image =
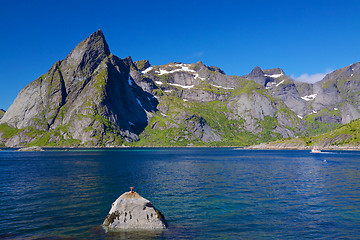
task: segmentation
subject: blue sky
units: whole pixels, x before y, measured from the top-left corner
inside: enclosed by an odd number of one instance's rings
[[[218,66],[230,75],[244,75],[250,72],[254,67],[259,66],[263,69],[281,67],[287,74],[305,81],[320,79],[325,73],[360,61],[360,0],[295,1],[262,1],[258,0],[238,1],[204,1],[200,0],[184,1],[120,1],[75,1],[31,0],[33,1],[0,0],[0,22],[1,26],[0,45],[0,81],[1,87],[0,108],[7,109],[24,86],[46,72],[58,60],[62,60],[79,42],[98,29],[102,29],[112,53],[121,58],[130,56],[135,60],[148,59],[152,65],[166,64],[174,61],[188,63],[201,61],[210,66]]]

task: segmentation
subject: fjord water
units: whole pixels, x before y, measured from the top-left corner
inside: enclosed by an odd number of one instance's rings
[[[277,151],[237,150],[233,148],[155,148],[151,149],[136,148],[134,149],[99,149],[34,152],[17,152],[10,150],[0,151],[0,239],[181,239],[351,239],[358,239],[360,226],[360,152],[335,151],[319,154],[312,154],[307,151]],[[170,228],[162,232],[105,232],[101,225],[110,208],[113,201],[124,192],[129,190],[132,185],[138,193],[149,200],[164,213]]]

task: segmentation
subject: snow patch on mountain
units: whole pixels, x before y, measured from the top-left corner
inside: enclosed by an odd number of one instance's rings
[[[169,83],[169,85],[178,87],[186,89],[190,89],[194,87],[194,85],[187,86],[173,83]]]
[[[277,87],[283,83],[284,83],[284,80],[280,81],[278,84],[277,83],[275,87]]]
[[[278,74],[274,74],[272,75],[265,74],[264,76],[274,78],[278,78],[282,76],[284,76],[284,74],[282,73]]]
[[[315,99],[317,95],[318,94],[312,94],[307,96],[301,97],[301,98],[306,101],[310,101]]]
[[[220,88],[228,90],[232,90],[235,88],[231,87],[225,87],[217,85],[211,84],[210,85],[214,86],[212,87]]]
[[[164,69],[158,68],[160,69],[155,72],[159,75],[169,74],[182,71],[187,72],[189,72],[193,73],[197,72],[191,69],[189,69],[189,65],[187,64],[176,64],[175,66],[180,68],[169,71]]]
[[[140,72],[144,74],[145,74],[153,69],[153,67],[150,67],[148,68],[143,71]]]

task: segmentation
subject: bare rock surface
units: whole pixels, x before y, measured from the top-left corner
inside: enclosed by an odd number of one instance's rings
[[[110,229],[165,229],[166,227],[165,219],[162,213],[157,209],[153,205],[150,201],[146,199],[141,196],[136,192],[131,191],[123,194],[112,204],[112,207],[102,224]]]

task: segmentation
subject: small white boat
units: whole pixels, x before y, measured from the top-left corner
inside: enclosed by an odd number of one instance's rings
[[[321,150],[319,148],[315,147],[313,149],[312,147],[311,153],[321,153]]]

